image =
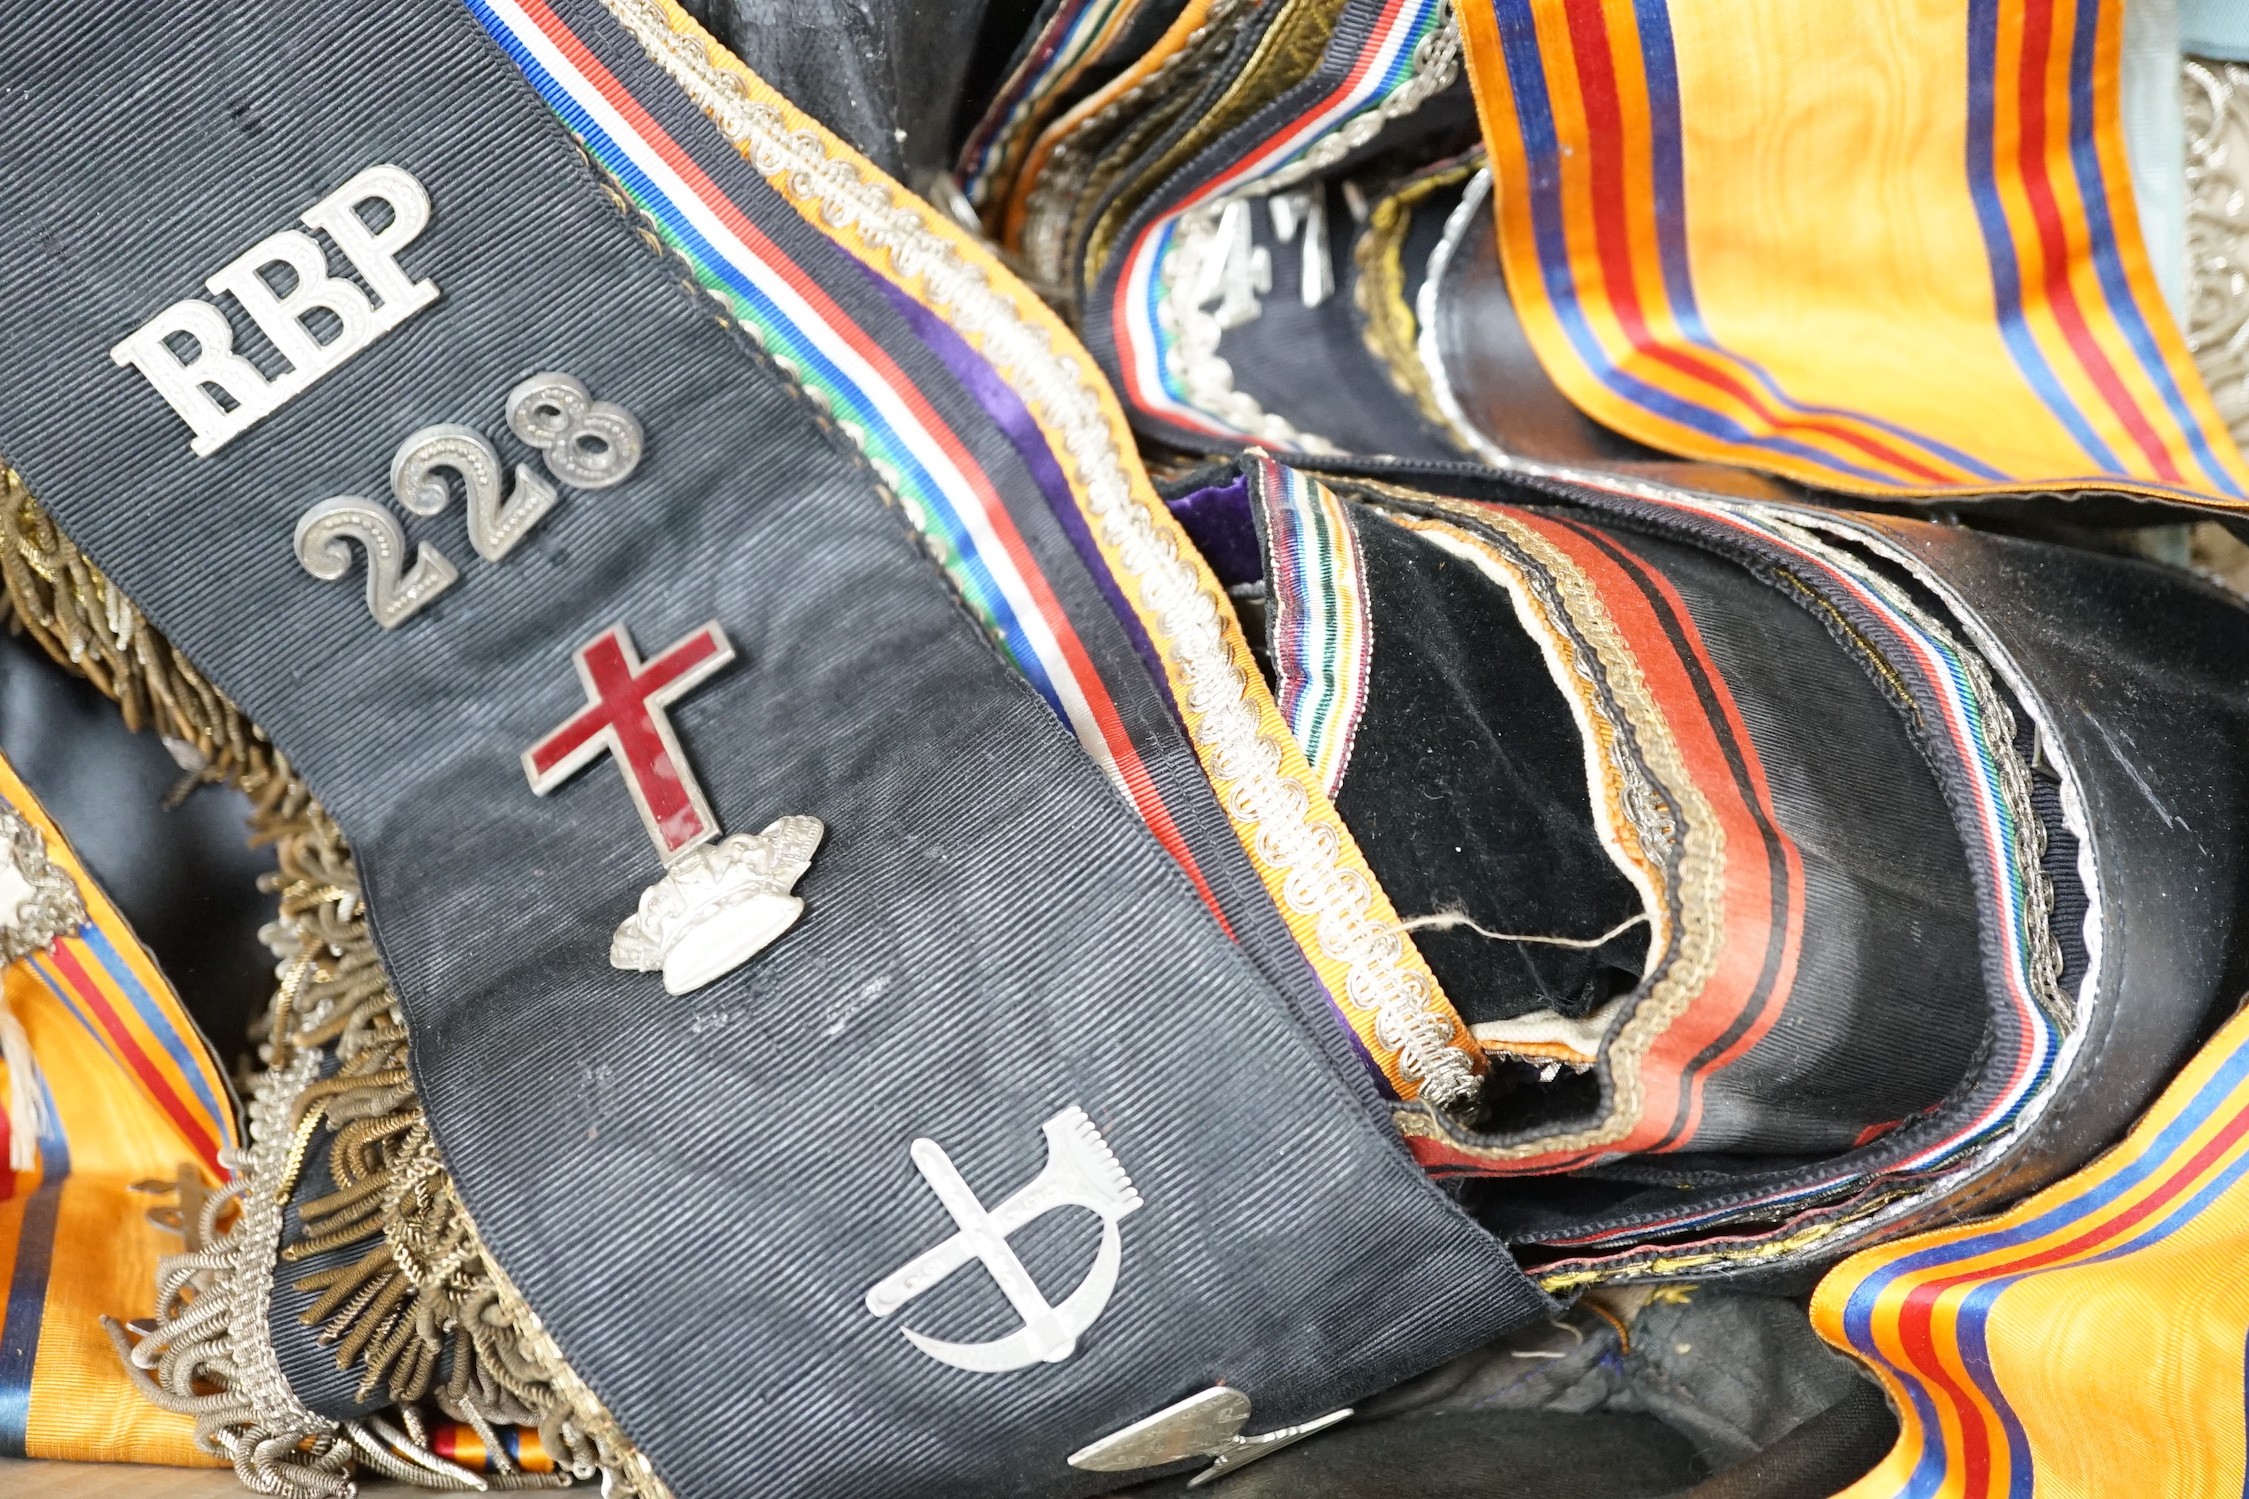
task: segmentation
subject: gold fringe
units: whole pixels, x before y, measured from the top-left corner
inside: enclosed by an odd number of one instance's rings
[[[347,1245],[367,1246],[348,1266],[304,1276],[296,1287],[321,1293],[303,1320],[336,1348],[338,1367],[359,1372],[361,1399],[380,1390],[396,1405],[400,1428],[381,1418],[344,1423],[331,1438],[235,1438],[228,1450],[247,1484],[269,1493],[346,1493],[349,1459],[426,1487],[547,1487],[604,1472],[610,1494],[664,1499],[664,1488],[483,1250],[424,1119],[407,1072],[408,1036],[372,945],[351,853],[344,836],[263,733],[190,665],[40,508],[17,473],[0,465],[0,616],[119,703],[130,728],[156,730],[202,780],[235,786],[252,798],[251,843],[274,848],[278,870],[261,882],[278,897],[278,919],[264,934],[282,960],[282,979],[259,1029],[261,1062],[275,1073],[317,1050],[338,1059],[332,1076],[298,1087],[288,1105],[292,1142],[275,1181],[238,1181],[236,1191],[289,1195],[317,1130],[327,1132],[334,1190],[301,1206],[304,1235],[279,1251],[284,1266]],[[128,1360],[149,1397],[170,1407],[212,1404],[209,1366],[169,1357]],[[425,1406],[478,1430],[501,1472],[473,1476],[427,1449]],[[496,1426],[534,1426],[558,1473],[524,1474],[507,1456]],[[197,1300],[174,1289],[142,1346],[152,1349],[186,1326]],[[120,1327],[111,1334],[129,1356],[133,1347]]]
[[[173,744],[193,751],[202,779],[236,785],[264,810],[276,793],[300,787],[266,737],[150,627],[137,609],[60,533],[13,469],[0,465],[0,573],[12,618],[58,661],[78,671],[118,703],[130,729],[152,728]]]

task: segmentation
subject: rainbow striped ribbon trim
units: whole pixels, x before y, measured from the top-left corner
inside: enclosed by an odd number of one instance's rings
[[[997,638],[1008,640],[1006,606],[1019,594],[1038,605],[1035,617],[1015,610],[1016,639],[1060,647],[1019,657],[1027,676],[1054,684],[1064,720],[1117,777],[1134,806],[1229,934],[1253,911],[1263,945],[1265,901],[1277,908],[1291,950],[1302,954],[1382,1087],[1408,1100],[1421,1088],[1372,1006],[1355,1003],[1366,971],[1428,997],[1427,1010],[1452,1026],[1448,1047],[1473,1069],[1475,1047],[1411,946],[1339,956],[1325,948],[1328,915],[1302,907],[1301,889],[1362,901],[1371,921],[1396,919],[1259,682],[1247,645],[1227,625],[1194,656],[1162,623],[1181,567],[1193,568],[1206,597],[1218,592],[1133,459],[1125,416],[1066,327],[963,232],[877,173],[723,52],[677,5],[644,0],[470,0],[472,10],[600,166],[639,204],[659,235],[777,356],[791,359],[809,388],[866,446],[926,444],[968,452],[863,323],[903,316],[919,349],[937,358],[1017,449],[1044,499],[965,478],[969,492],[926,484],[907,508],[915,523],[978,541],[977,563],[1011,588],[976,594],[966,555],[947,555],[947,570]],[[1246,684],[1253,733],[1283,740],[1280,765],[1266,768],[1198,735],[1211,724],[1196,689],[1214,654]],[[1238,787],[1272,775],[1302,790],[1318,863],[1280,867],[1266,854],[1265,803],[1243,800]],[[868,211],[919,222],[915,240],[960,258],[946,299],[936,298],[937,267],[863,231]],[[1122,636],[1095,658],[1054,599],[1058,588],[1088,606],[1080,581],[1109,605]],[[1027,525],[1053,523],[1086,572],[1047,580],[1033,564],[1005,504]],[[1089,486],[1120,481],[1157,549],[1142,556],[1123,521],[1094,504]],[[1227,880],[1224,906],[1197,857],[1224,862],[1245,854],[1258,886]],[[1164,796],[1194,797],[1207,787],[1215,801],[1190,828],[1174,818]],[[1120,700],[1158,713],[1135,741],[1117,710]],[[945,311],[973,280],[978,315],[956,325]],[[769,160],[750,140],[765,129],[790,146]],[[1160,791],[1148,765],[1195,781]],[[1084,393],[1075,410],[1051,399],[1063,387]],[[764,231],[743,205],[771,201]],[[1097,416],[1106,449],[1074,417]],[[849,193],[853,211],[838,214],[828,192]],[[1089,639],[1109,623],[1080,615]],[[979,525],[1001,541],[984,550]],[[909,417],[925,437],[898,428]]]
[[[430,1434],[430,1448],[437,1456],[478,1473],[498,1474],[503,1470],[498,1456],[475,1428],[465,1423],[446,1421],[435,1424]],[[551,1474],[558,1470],[553,1458],[547,1453],[537,1428],[501,1425],[492,1431],[506,1456],[519,1471],[534,1474]]]
[[[1810,28],[1790,0],[1722,0],[1689,8],[1654,0],[1479,0],[1462,8],[1463,44],[1494,161],[1500,252],[1526,331],[1548,373],[1582,410],[1628,435],[1673,452],[1767,469],[1815,485],[1861,492],[1933,493],[2116,482],[2185,498],[2249,498],[2249,462],[2231,441],[2157,289],[2137,224],[2121,133],[2122,0],[1973,0],[1958,9],[1845,8]]]
[[[1150,775],[1097,665],[1034,557],[991,475],[899,364],[808,270],[777,243],[553,8],[539,0],[468,0],[470,9],[584,148],[634,202],[667,246],[862,447],[977,618],[1172,854],[1216,911],[1211,893]]]
[[[1132,407],[1207,435],[1235,441],[1253,437],[1192,402],[1172,358],[1176,337],[1165,325],[1161,307],[1177,230],[1185,215],[1286,168],[1329,131],[1379,105],[1412,77],[1416,48],[1444,21],[1447,0],[1365,0],[1344,10],[1318,75],[1337,80],[1291,118],[1268,127],[1245,152],[1137,229],[1122,256],[1109,314],[1123,393]]]
[[[1264,513],[1268,556],[1267,580],[1271,651],[1276,674],[1275,695],[1281,711],[1323,790],[1332,798],[1339,791],[1366,703],[1372,650],[1372,630],[1363,561],[1356,532],[1339,496],[1312,476],[1255,454],[1245,461],[1256,481],[1253,490]]]
[[[1820,1333],[1873,1367],[1903,1418],[1897,1447],[1843,1499],[2026,1499],[2034,1493],[2201,1496],[2244,1492],[2245,1347],[2249,1347],[2249,1310],[2240,1294],[2240,1269],[2249,1253],[2249,1019],[2236,1015],[2181,1073],[2115,1151],[1991,1221],[1907,1238],[1846,1260],[1820,1284],[1811,1309]]]
[[[1014,167],[1028,149],[1033,135],[1053,110],[1055,101],[1094,63],[1131,24],[1145,0],[1065,0],[1035,37],[962,150],[958,170],[962,190],[974,206],[987,210],[994,193],[1012,179]]]

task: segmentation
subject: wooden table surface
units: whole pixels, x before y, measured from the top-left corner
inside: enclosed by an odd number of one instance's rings
[[[190,1469],[112,1464],[82,1464],[0,1458],[0,1499],[243,1499],[248,1494],[230,1469]],[[389,1499],[412,1499],[408,1490],[385,1481],[362,1481],[361,1494]]]

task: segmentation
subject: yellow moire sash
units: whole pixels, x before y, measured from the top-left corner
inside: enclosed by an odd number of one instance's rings
[[[1832,1271],[1816,1291],[1812,1315],[1821,1334],[1874,1367],[1903,1418],[1898,1446],[1843,1499],[1987,1499],[2035,1493],[2039,1499],[2187,1499],[2243,1492],[2249,1313],[2242,1268],[2249,1263],[2249,1013],[2231,1019],[2108,1156],[1992,1220],[1907,1238],[1854,1256]]]
[[[1524,327],[1549,377],[1590,416],[1640,441],[1682,455],[1751,466],[1832,490],[1907,495],[2091,485],[2235,504],[2249,499],[2249,463],[2227,434],[2152,274],[2129,182],[2120,115],[2122,0],[1895,0],[1873,5],[1774,0],[1464,0],[1464,46],[1491,154],[1501,262]]]
[[[153,1407],[137,1391],[98,1320],[142,1316],[150,1307],[158,1257],[182,1251],[182,1211],[193,1215],[205,1191],[223,1180],[218,1154],[239,1144],[228,1084],[167,980],[6,761],[0,763],[0,834],[17,831],[0,873],[0,895],[37,887],[67,892],[83,919],[0,969],[0,994],[28,1040],[32,1065],[8,1070],[7,1097],[30,1088],[37,1099],[36,1168],[9,1171],[0,1155],[0,1453],[18,1456],[209,1465],[218,1460],[194,1447],[192,1418]],[[0,924],[24,909],[12,900]]]

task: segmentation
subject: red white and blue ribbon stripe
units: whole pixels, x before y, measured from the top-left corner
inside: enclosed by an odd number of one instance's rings
[[[669,247],[856,440],[894,492],[969,607],[1207,896],[1208,891],[1119,713],[1114,696],[1034,556],[990,473],[898,362],[810,271],[797,261],[659,118],[660,111],[619,78],[557,8],[535,0],[468,0],[472,11],[584,148],[640,208]],[[671,83],[654,74],[655,87],[671,92]]]

